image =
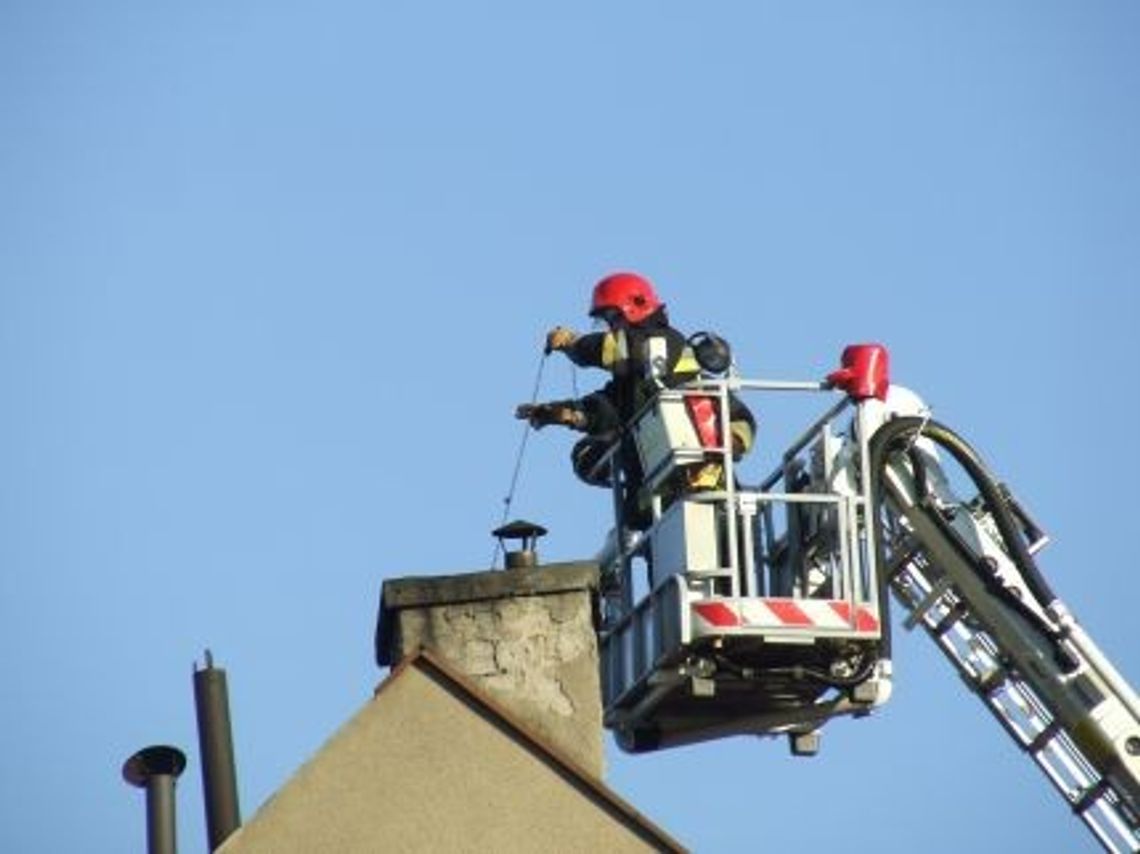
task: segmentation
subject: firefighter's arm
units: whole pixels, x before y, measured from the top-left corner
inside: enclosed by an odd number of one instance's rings
[[[596,367],[614,372],[618,363],[628,358],[625,351],[627,347],[623,334],[612,332],[595,332],[580,335],[564,327],[556,327],[547,334],[546,352],[561,351],[578,367]]]
[[[560,425],[581,431],[585,430],[587,425],[587,416],[577,401],[568,400],[542,403],[521,404],[516,408],[515,417],[521,420],[527,420],[534,428],[539,429],[548,425]]]

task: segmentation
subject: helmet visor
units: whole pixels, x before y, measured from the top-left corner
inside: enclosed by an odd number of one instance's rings
[[[620,309],[612,306],[608,306],[595,309],[589,313],[594,322],[593,324],[595,329],[615,329],[622,325],[625,319]]]

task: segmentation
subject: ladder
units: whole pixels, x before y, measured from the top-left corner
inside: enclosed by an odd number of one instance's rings
[[[907,613],[904,625],[909,631],[920,625],[970,688],[1015,742],[1035,762],[1076,815],[1080,817],[1108,852],[1140,852],[1140,819],[1135,808],[1135,787],[1130,791],[1115,781],[1110,770],[1118,765],[1108,745],[1096,757],[1079,745],[1091,743],[1079,730],[1095,725],[1087,710],[1103,701],[1121,718],[1112,686],[1077,677],[1065,688],[1032,672],[1034,658],[1046,644],[1027,654],[1027,647],[1004,623],[1000,608],[985,601],[982,615],[973,604],[992,597],[971,582],[972,570],[964,571],[970,549],[978,550],[977,543],[956,535],[943,521],[923,518],[939,512],[915,500],[902,485],[907,478],[897,465],[886,481],[886,497],[893,512],[886,515],[884,578]],[[1064,648],[1083,672],[1094,658],[1084,650],[1094,648],[1082,631],[1079,645]],[[1140,741],[1128,738],[1126,753],[1140,753]],[[1030,546],[1033,553],[1048,539],[1042,536]],[[1020,624],[1017,615],[1010,615],[1007,622]]]

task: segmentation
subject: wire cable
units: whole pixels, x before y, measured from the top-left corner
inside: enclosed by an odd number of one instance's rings
[[[503,511],[499,526],[500,528],[507,523],[514,498],[529,437],[533,429],[528,421],[524,424],[514,464],[507,495],[503,499]],[[530,400],[532,406],[537,402],[541,386],[543,374],[548,355],[545,351],[540,358],[534,382]],[[498,558],[502,548],[502,542],[497,538],[490,565],[491,570],[496,568]]]

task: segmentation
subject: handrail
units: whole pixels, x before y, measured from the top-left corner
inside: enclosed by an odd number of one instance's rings
[[[763,519],[766,535],[763,544],[749,531],[740,531],[735,523],[722,530],[721,569],[727,569],[732,579],[723,594],[735,597],[753,595],[771,584],[752,575],[765,572],[756,563],[774,569],[765,556],[772,546],[771,508],[779,504],[836,508],[840,516],[838,549],[843,579],[836,579],[848,600],[867,600],[854,519],[853,507],[866,500],[865,494],[848,495],[830,490],[806,492],[772,489],[789,474],[789,464],[827,432],[834,433],[833,423],[855,403],[846,393],[823,412],[783,451],[780,465],[757,486],[737,483],[732,455],[730,394],[736,392],[833,392],[829,384],[817,381],[749,380],[733,374],[726,377],[696,379],[653,395],[621,428],[620,437],[607,448],[596,466],[611,466],[615,517],[615,550],[607,563],[620,579],[610,624],[619,623],[642,603],[639,595],[635,601],[632,581],[633,561],[647,551],[663,519],[662,498],[652,486],[650,518],[634,544],[625,542],[624,513],[630,509],[622,473],[617,463],[619,449],[636,438],[643,420],[657,410],[663,398],[683,398],[697,395],[718,397],[721,424],[719,448],[672,447],[669,466],[684,465],[697,460],[701,451],[721,454],[723,485],[715,490],[685,492],[685,501],[732,508],[732,516],[740,516],[745,501],[753,506],[752,518]],[[660,477],[672,470],[655,465],[653,472],[646,471],[646,484],[657,484]]]

